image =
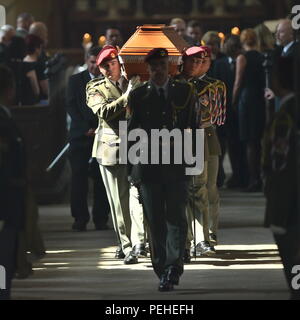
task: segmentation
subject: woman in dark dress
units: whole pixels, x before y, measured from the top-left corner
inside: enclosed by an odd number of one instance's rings
[[[252,192],[261,191],[260,163],[261,147],[261,141],[265,124],[265,104],[264,95],[265,85],[263,63],[263,56],[258,50],[258,43],[256,34],[253,29],[246,29],[241,34],[241,43],[245,52],[237,57],[236,66],[236,75],[233,92],[233,104],[238,105],[239,129],[239,137],[245,148],[245,155],[249,178],[244,182],[248,184],[246,191]]]
[[[11,42],[8,48],[8,61],[7,65],[13,72],[15,77],[16,83],[16,98],[15,105],[31,105],[36,104],[39,100],[40,89],[38,84],[36,72],[34,66],[23,62],[26,52],[26,45],[24,39],[20,37],[13,37]]]
[[[48,80],[44,72],[45,70],[45,64],[40,61],[39,58],[42,52],[43,43],[44,43],[42,39],[35,35],[31,34],[29,34],[25,39],[27,50],[26,55],[23,61],[27,64],[32,66],[35,69],[40,90],[40,100],[44,100],[48,98],[49,87],[48,86]]]

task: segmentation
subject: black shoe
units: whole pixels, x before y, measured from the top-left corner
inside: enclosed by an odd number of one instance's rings
[[[32,264],[28,262],[26,262],[26,263],[18,268],[15,274],[15,278],[18,279],[25,279],[32,275],[33,273]]]
[[[202,256],[211,256],[216,254],[216,251],[213,246],[212,247],[208,241],[201,241],[201,242],[197,244],[196,249],[197,253],[198,253]]]
[[[196,251],[195,246],[192,246],[190,250],[190,256],[192,257],[196,257],[197,256],[197,252]]]
[[[87,223],[85,222],[75,221],[72,226],[72,230],[77,232],[81,232],[86,231],[86,227]]]
[[[210,233],[209,236],[209,240],[210,244],[212,247],[218,244],[217,242],[217,238],[216,234]]]
[[[185,248],[184,253],[183,259],[184,263],[189,264],[191,261],[190,251],[189,249],[186,249]]]
[[[138,256],[134,254],[134,252],[132,251],[128,253],[127,253],[124,259],[124,264],[128,265],[129,264],[137,264],[138,262]]]
[[[95,222],[95,230],[100,231],[107,230],[111,229],[106,225],[108,224],[96,224]]]
[[[135,245],[133,249],[134,254],[138,257],[147,257],[147,253],[145,245],[142,242],[141,244]]]
[[[116,259],[124,259],[125,257],[125,255],[120,245],[116,251],[115,256]]]
[[[179,281],[180,275],[177,268],[173,266],[170,266],[167,271],[166,273],[166,277],[169,282],[171,282],[171,284],[175,285],[179,285]]]
[[[165,274],[161,276],[159,285],[158,290],[158,291],[162,292],[166,292],[173,291],[174,289],[173,285],[167,278]]]

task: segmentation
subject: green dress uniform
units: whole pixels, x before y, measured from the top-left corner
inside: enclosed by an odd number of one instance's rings
[[[131,234],[131,222],[129,204],[129,187],[127,168],[126,164],[120,164],[119,152],[121,140],[119,129],[119,121],[126,121],[126,116],[127,96],[123,94],[119,88],[107,78],[91,80],[87,85],[87,104],[99,118],[99,125],[96,131],[92,154],[92,157],[97,158],[110,205],[114,228],[119,242],[125,255],[132,251]],[[126,80],[121,78],[121,85],[127,86]]]
[[[201,120],[199,124],[201,128],[204,128],[205,136],[205,140],[204,159],[205,157],[204,168],[202,174],[193,177],[193,181],[190,185],[189,202],[187,208],[188,223],[189,225],[187,241],[187,249],[190,248],[192,240],[195,238],[195,246],[200,242],[204,240],[209,242],[210,238],[210,233],[217,234],[219,218],[219,194],[217,186],[217,178],[219,162],[219,157],[221,153],[221,150],[215,127],[211,122],[211,116],[209,108],[209,97],[207,89],[217,80],[205,76],[197,79],[191,79],[190,81],[195,87],[198,94],[199,104],[201,107]],[[194,213],[195,215],[195,235],[193,236],[193,225]],[[193,206],[195,211],[193,213]]]
[[[148,164],[139,164],[138,177],[135,177],[139,184],[146,220],[150,232],[151,254],[152,264],[155,272],[159,278],[171,270],[175,270],[179,277],[183,272],[183,260],[187,231],[187,224],[185,212],[187,201],[189,177],[185,174],[186,164],[176,164],[172,161],[175,148],[171,141],[170,164],[163,164],[160,156],[158,164],[151,164],[150,158],[153,151],[151,147],[153,129],[161,130],[166,128],[168,132],[177,127],[182,133],[185,129],[193,127],[193,122],[195,118],[195,94],[192,85],[170,79],[163,90],[150,81],[145,83],[130,94],[129,105],[131,112],[131,118],[129,122],[129,130],[140,128],[147,132],[148,140]],[[164,149],[162,141],[159,145],[159,153],[161,156]]]

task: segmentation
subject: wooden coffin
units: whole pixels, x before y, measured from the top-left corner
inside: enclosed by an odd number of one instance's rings
[[[119,54],[124,64],[128,78],[134,75],[139,75],[142,81],[145,81],[149,79],[149,75],[147,70],[147,66],[144,60],[148,52],[154,48],[164,48],[168,50],[169,58],[169,71],[171,75],[175,75],[178,71],[178,66],[183,50],[189,46],[176,32],[173,27],[168,27],[161,24],[149,25],[138,26],[136,31],[123,46]]]

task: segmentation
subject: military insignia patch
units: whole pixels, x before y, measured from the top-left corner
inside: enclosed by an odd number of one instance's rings
[[[111,53],[111,57],[113,60],[116,56],[114,53]]]
[[[209,102],[209,98],[207,94],[205,94],[199,97],[199,99],[200,103],[206,107],[208,106],[210,101]]]

